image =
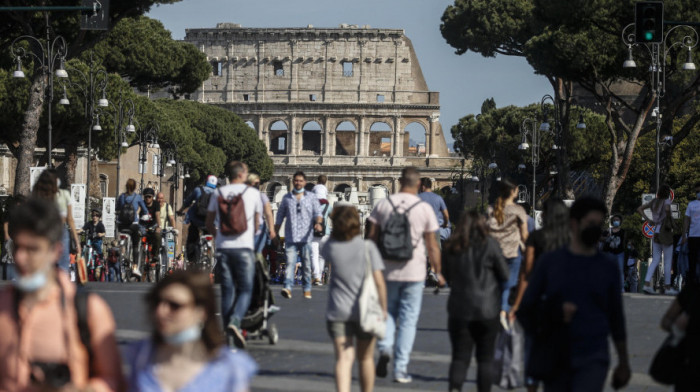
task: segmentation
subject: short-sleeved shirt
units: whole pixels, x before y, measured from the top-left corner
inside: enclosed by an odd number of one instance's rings
[[[169,203],[165,202],[166,203],[162,203],[159,210],[160,214],[160,219],[159,224],[161,228],[165,228],[169,224],[170,220],[168,218],[174,215],[172,208]]]
[[[70,192],[64,189],[59,189],[59,190],[56,196],[56,204],[58,208],[60,214],[63,219],[66,219],[68,214],[68,207],[73,205],[73,201]]]
[[[688,237],[700,237],[700,200],[692,200],[688,205],[686,209],[685,216],[690,219],[690,223]]]
[[[359,321],[358,299],[366,271],[365,247],[366,247],[373,271],[385,269],[380,253],[373,241],[363,240],[359,235],[348,241],[340,241],[330,238],[321,249],[321,256],[330,263],[332,272],[329,288],[326,316],[327,320],[340,322],[351,321]]]
[[[150,216],[150,220],[148,221],[141,221],[141,224],[146,227],[152,227],[159,224],[160,223],[155,220],[156,218],[156,212],[160,212],[161,207],[159,202],[155,200],[153,200],[151,205],[149,207],[146,203],[146,208]]]
[[[423,192],[418,195],[421,199],[430,205],[433,209],[435,213],[440,228],[439,230],[441,239],[445,240],[449,237],[450,233],[450,228],[443,228],[444,222],[444,217],[442,211],[447,210],[447,207],[442,197],[438,195],[431,191],[432,192]]]
[[[248,186],[244,184],[232,184],[218,188],[210,198],[209,202],[208,211],[216,213],[215,226],[220,230],[220,219],[218,203],[218,196],[229,198],[243,193],[243,199],[247,224],[247,228],[245,232],[237,235],[224,235],[220,232],[216,236],[216,249],[254,249],[255,220],[255,213],[262,214],[262,205],[260,193],[257,189]]]
[[[424,233],[435,233],[439,228],[435,214],[431,206],[422,201],[417,195],[401,192],[388,197],[400,213],[412,207],[407,215],[411,228],[411,238],[414,245],[413,256],[410,260],[404,262],[385,260],[385,276],[387,281],[396,281],[413,282],[424,281],[426,277],[426,247],[424,239]],[[393,208],[387,199],[383,199],[374,208],[369,218],[370,222],[379,226],[380,230],[393,213]]]
[[[313,187],[312,192],[320,199],[327,199],[328,191],[326,186],[322,184],[318,184]]]
[[[257,370],[257,364],[248,354],[242,351],[234,352],[223,346],[210,361],[185,385],[177,392],[196,392],[200,391],[215,392],[240,392],[249,390],[251,381]],[[159,381],[155,373],[154,346],[150,340],[136,342],[127,349],[127,361],[131,367],[128,392],[158,392],[162,391]]]
[[[95,235],[102,233],[106,233],[105,227],[101,220],[97,222],[99,223],[95,224],[92,220],[84,224],[83,229],[87,232],[88,238],[92,238],[97,236]]]
[[[528,216],[524,209],[520,206],[516,204],[509,204],[504,209],[504,220],[502,224],[499,224],[496,218],[492,207],[488,208],[489,215],[487,223],[489,227],[491,236],[495,238],[499,243],[506,258],[514,258],[518,256],[518,250],[521,243],[521,234],[520,225],[527,222]]]

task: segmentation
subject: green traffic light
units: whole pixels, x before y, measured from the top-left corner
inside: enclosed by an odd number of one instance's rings
[[[644,33],[644,37],[646,41],[650,41],[653,40],[654,36],[653,32],[652,31],[648,31]]]

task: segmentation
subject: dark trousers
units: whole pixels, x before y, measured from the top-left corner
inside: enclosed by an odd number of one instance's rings
[[[495,342],[499,326],[499,322],[497,318],[485,320],[476,320],[472,321],[464,319],[449,317],[448,322],[448,327],[452,348],[452,358],[449,371],[449,385],[450,391],[460,391],[468,370],[474,345],[476,345],[477,373],[477,386],[479,392],[489,392],[493,383],[493,362],[495,350]]]
[[[572,367],[564,371],[558,372],[554,378],[545,382],[544,392],[592,392],[603,391],[609,367],[609,362],[604,359],[599,361],[592,361],[584,365],[576,367]]]
[[[200,230],[198,226],[193,223],[189,223],[188,230],[186,242],[186,257],[189,262],[196,262],[200,252],[199,248]],[[201,232],[204,232],[203,229]]]
[[[689,257],[689,274],[686,279],[691,282],[698,282],[699,279],[697,270],[698,260],[700,257],[700,237],[688,237]]]

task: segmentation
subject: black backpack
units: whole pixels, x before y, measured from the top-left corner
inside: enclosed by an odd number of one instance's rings
[[[126,224],[126,223],[130,224],[134,222],[135,218],[136,211],[135,211],[132,203],[136,195],[133,194],[131,202],[127,201],[127,197],[124,195],[124,203],[121,207],[119,212],[118,219],[121,224]]]
[[[196,216],[201,219],[205,219],[208,211],[208,208],[211,196],[215,192],[206,192],[204,187],[200,186],[202,194],[197,201],[196,206]]]
[[[386,198],[394,210],[387,221],[380,230],[379,243],[379,249],[384,259],[395,261],[409,261],[413,256],[414,245],[411,236],[411,227],[408,218],[408,212],[414,207],[423,201],[418,201],[400,214],[390,198]]]

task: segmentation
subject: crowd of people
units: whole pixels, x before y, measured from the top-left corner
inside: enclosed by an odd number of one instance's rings
[[[432,183],[413,166],[402,169],[399,191],[378,202],[369,216],[364,234],[357,207],[341,200],[330,206],[325,175],[311,191],[303,171],[292,175],[292,190],[284,196],[274,217],[268,197],[260,191],[260,178],[241,161],[226,164],[227,185],[219,186],[217,177],[211,176],[185,199],[181,208],[175,211],[150,187],[137,194],[135,181],[130,179],[116,203],[118,229],[134,235],[134,244],[144,234],[159,245],[161,229],[187,210],[187,254],[194,259],[203,232],[214,237],[217,261],[214,275],[222,290],[219,308],[209,273],[175,271],[152,287],[146,299],[152,330],[151,337],[135,343],[124,352],[127,375],[122,374],[122,358],[115,337],[116,325],[109,306],[99,297],[70,282],[66,255],[71,249],[71,240],[79,247],[78,232],[71,216],[71,202],[61,189],[57,173],[50,169],[41,174],[30,198],[15,197],[4,218],[3,275],[14,283],[0,289],[0,390],[143,391],[247,391],[258,367],[247,353],[242,321],[251,305],[256,267],[266,244],[283,245],[287,263],[281,296],[291,300],[297,269],[301,263],[303,299],[312,299],[312,286],[324,284],[322,273],[330,271],[325,324],[335,353],[335,390],[351,391],[353,362],[358,360],[361,391],[372,391],[376,378],[391,376],[396,383],[412,383],[409,367],[428,276],[439,286],[450,286],[447,302],[447,333],[453,353],[447,374],[449,391],[461,391],[474,351],[477,365],[477,390],[485,392],[496,382],[495,363],[498,336],[524,330],[524,383],[531,392],[543,385],[545,391],[602,391],[611,365],[609,338],[618,356],[610,380],[615,389],[624,387],[631,377],[623,305],[624,271],[639,272],[638,260],[622,226],[622,215],[610,216],[611,228],[604,228],[609,212],[602,201],[592,197],[579,197],[570,208],[562,201],[551,197],[543,206],[543,226],[535,231],[526,210],[515,202],[518,187],[506,179],[500,180],[494,203],[484,212],[464,211],[453,226],[444,200],[432,191]],[[695,186],[697,197],[686,210],[681,242],[689,244],[689,267],[684,288],[678,294],[670,285],[670,262],[665,275],[665,294],[677,295],[660,325],[680,338],[684,358],[674,380],[677,391],[692,391],[700,382],[696,369],[700,363],[700,303],[696,265],[700,250],[700,183]],[[665,233],[670,211],[663,186],[655,200],[639,209],[651,208],[659,239],[654,241],[652,271],[662,258],[668,260]],[[97,210],[82,229],[97,243],[106,235]],[[651,293],[651,273],[647,272],[644,290]]]

